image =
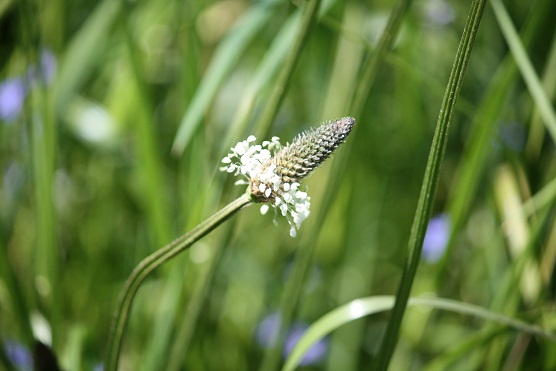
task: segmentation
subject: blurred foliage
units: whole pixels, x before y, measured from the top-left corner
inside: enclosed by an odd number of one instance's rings
[[[101,364],[116,299],[128,274],[143,257],[190,229],[243,191],[217,169],[228,147],[254,133],[260,141],[275,134],[286,140],[321,121],[356,114],[348,111],[365,62],[373,52],[393,5],[386,1],[322,1],[317,21],[304,44],[278,113],[268,129],[258,125],[292,45],[304,2],[271,0],[175,1],[21,1],[0,1],[0,167],[2,178],[0,198],[0,341],[32,350],[33,337],[51,345],[65,370],[91,370]],[[269,345],[257,337],[263,320],[289,303],[295,308],[292,329],[306,326],[340,305],[360,297],[395,293],[406,254],[407,241],[438,112],[469,4],[450,0],[415,0],[405,16],[401,32],[381,66],[347,146],[306,181],[312,200],[312,213],[295,240],[289,237],[287,222],[274,227],[271,215],[261,216],[257,207],[249,208],[152,275],[138,294],[124,344],[121,366],[123,370],[258,370]],[[556,170],[554,143],[501,32],[491,7],[486,7],[451,130],[435,211],[452,221],[447,253],[438,261],[422,263],[412,293],[428,293],[481,306],[552,330],[556,324],[553,307],[556,236],[553,192],[549,186]],[[556,369],[555,344],[459,315],[410,309],[407,314],[391,369]],[[552,0],[508,1],[504,4],[554,111],[556,52],[554,17],[556,5]],[[345,325],[326,340],[327,351],[305,369],[353,370],[370,368],[389,317],[378,315]],[[285,303],[284,292],[302,248],[313,243],[314,248],[298,302]],[[340,188],[331,199],[324,197],[332,179]],[[8,369],[8,348],[4,345],[0,365]],[[342,179],[333,179],[336,162],[343,166]],[[543,203],[534,198],[543,190]],[[325,214],[322,225],[315,216]]]

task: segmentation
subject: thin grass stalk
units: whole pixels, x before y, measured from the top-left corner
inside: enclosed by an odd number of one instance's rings
[[[135,107],[132,116],[136,123],[134,127],[137,140],[134,150],[139,160],[137,170],[141,181],[142,191],[142,201],[149,227],[152,231],[154,244],[146,252],[151,253],[154,247],[162,245],[172,239],[169,198],[164,164],[160,154],[154,114],[152,93],[145,81],[145,69],[143,65],[141,53],[134,38],[134,27],[132,15],[138,10],[134,4],[126,3],[126,8],[122,15],[122,23],[121,28],[124,38],[132,82],[135,87],[133,97],[135,101]],[[160,322],[161,313],[151,325],[153,334],[147,343],[147,350],[143,357],[143,366],[147,369],[156,369],[152,365],[157,364],[162,357],[168,346],[171,327]],[[161,299],[175,298],[175,294],[170,292],[175,286],[170,283],[164,287]],[[164,307],[166,312],[171,312],[177,308],[164,301],[157,303],[160,308]],[[167,277],[172,277],[171,272]],[[139,254],[143,256],[147,254]]]
[[[498,286],[498,289],[490,307],[492,309],[511,316],[517,314],[520,306],[528,302],[523,299],[523,291],[516,289],[521,287],[520,283],[523,278],[528,264],[535,260],[535,248],[541,244],[544,235],[552,220],[552,216],[554,212],[554,207],[550,207],[539,213],[536,219],[531,220],[532,228],[527,243],[523,251],[519,255],[514,257],[512,264],[508,266],[506,271]],[[498,365],[497,368],[501,367],[504,353],[508,347],[510,342],[517,341],[511,337],[508,338],[496,338],[486,350],[487,356],[485,365],[489,366]],[[534,303],[539,302],[539,298],[533,298]]]
[[[523,255],[515,261],[513,265],[509,266],[500,282],[497,286],[496,294],[490,306],[491,310],[511,316],[515,316],[521,300],[519,290],[514,289],[519,285],[526,259],[535,253],[531,250],[540,243],[547,228],[551,221],[552,209],[547,209],[538,214],[536,221],[533,225],[532,232]],[[444,369],[448,368],[460,358],[469,358],[469,354],[473,351],[477,352],[480,359],[480,363],[485,368],[485,362],[484,358],[488,356],[489,367],[499,368],[502,350],[507,348],[507,343],[506,339],[500,339],[498,335],[502,335],[503,332],[499,324],[487,324],[479,334],[471,334],[463,338],[460,342],[453,345],[452,349],[447,352],[445,356],[440,357],[432,362],[427,369],[428,371]],[[484,340],[478,341],[477,336],[481,337],[486,336]],[[495,358],[499,361],[494,363]]]
[[[0,230],[0,277],[7,291],[8,302],[12,313],[18,313],[14,316],[15,326],[19,332],[24,344],[29,346],[33,343],[34,337],[29,319],[30,315],[29,303],[26,296],[29,288],[25,288],[22,281],[18,280],[18,276],[14,266],[11,264],[9,243],[16,232],[16,216],[26,195],[25,191],[25,187],[18,187],[11,195],[11,199],[8,205],[4,204],[3,209],[4,214],[0,219],[2,223]],[[4,354],[5,350],[2,346],[0,354]],[[14,369],[10,362],[9,364],[10,370]]]
[[[314,249],[314,242],[317,239],[318,229],[313,229],[308,244],[299,248],[292,270],[291,277],[286,286],[280,318],[278,336],[275,337],[275,345],[267,351],[261,365],[261,370],[273,370],[277,368],[284,344],[284,340],[286,332],[298,302],[303,287]],[[320,158],[311,165],[312,169],[319,165],[343,140],[343,134],[336,136],[345,130],[344,124],[349,124],[349,131],[355,122],[353,118],[341,118],[342,126],[329,129],[322,129],[323,126],[316,130],[311,132],[306,136],[298,137],[289,145],[285,147],[286,151],[282,151],[275,156],[278,160],[278,166],[284,166],[282,164],[295,162],[287,153],[292,152],[299,162],[300,158]],[[323,143],[337,136],[338,142],[333,145],[334,140],[326,146],[315,145],[315,143]],[[289,177],[294,175],[290,172],[293,167],[283,172]],[[304,168],[305,173],[312,171],[310,169]],[[306,174],[297,174],[301,179]],[[322,137],[314,138],[317,133]],[[334,134],[334,130],[340,131]],[[323,217],[321,212],[318,216]],[[337,125],[340,121],[336,121]]]
[[[348,112],[356,117],[360,117],[363,113],[369,95],[379,71],[387,58],[401,28],[402,22],[412,2],[411,0],[400,0],[395,5],[390,15],[387,23],[374,50],[369,49],[367,57],[360,72],[360,78],[358,78],[348,110]],[[330,173],[330,177],[324,198],[327,201],[320,204],[329,206],[333,196],[338,192],[341,185],[346,183],[342,181],[345,177],[344,173],[348,163],[352,157],[352,149],[355,144],[347,144],[348,147],[341,158],[336,158],[335,166]],[[328,207],[323,207],[322,211],[319,215],[316,231],[320,231],[325,219]],[[318,234],[316,232],[312,241],[317,241]],[[351,363],[355,367],[357,360]],[[355,140],[358,140],[358,136],[355,136]]]
[[[198,155],[203,152],[200,146],[203,141],[193,140],[200,132],[194,128],[199,124],[218,91],[221,84],[241,57],[254,38],[273,16],[279,2],[274,1],[263,4],[257,4],[245,13],[217,48],[200,85],[195,82],[200,79],[199,75],[200,67],[194,65],[198,58],[186,58],[182,69],[188,72],[184,78],[188,84],[182,85],[188,88],[186,100],[191,102],[183,118],[172,148],[174,154],[182,154],[182,158],[187,160],[188,171],[193,174],[203,170],[194,171],[202,162]],[[195,283],[192,294],[187,298],[185,315],[174,331],[174,337],[171,341],[170,351],[166,361],[160,367],[166,366],[167,371],[179,369],[185,360],[206,295],[215,270],[218,265],[228,238],[224,238],[216,243],[209,260],[203,264]],[[232,187],[224,186],[224,188],[205,192],[210,196],[202,196],[207,200],[190,200],[185,196],[182,208],[188,209],[187,205],[193,201],[192,205],[197,209],[207,208],[206,201],[217,200]],[[186,186],[181,188],[184,195],[199,193],[199,180],[195,177],[187,177]],[[203,8],[199,5],[194,11],[185,12],[189,22],[194,23],[197,14]],[[188,41],[196,47],[199,42],[195,32],[190,32]],[[232,234],[234,222],[225,227],[225,235]],[[227,132],[228,139],[230,132],[237,132],[236,124],[232,123]],[[191,56],[191,48],[183,48],[184,53]],[[224,141],[220,140],[216,145],[221,145],[221,151],[225,149]],[[170,338],[165,338],[163,343],[167,344]],[[192,128],[189,132],[181,126]],[[186,215],[188,221],[193,215]],[[189,156],[185,151],[190,151]]]
[[[470,334],[462,339],[459,343],[454,344],[452,350],[446,353],[446,355],[431,363],[427,370],[446,369],[459,358],[469,358],[469,354],[473,351],[479,352],[480,363],[484,369],[499,369],[501,364],[502,352],[508,348],[508,338],[501,338],[499,335],[505,334],[499,323],[489,323],[483,328],[479,334]],[[526,250],[506,271],[500,283],[497,285],[498,289],[489,310],[490,310],[510,316],[516,316],[521,300],[520,292],[515,288],[520,286],[519,282],[522,277],[522,272],[525,266],[526,259],[533,253],[532,249],[537,246],[542,237],[544,231],[551,220],[552,210],[545,210],[542,214],[538,216],[538,222],[534,225]],[[478,341],[476,336],[485,336],[484,340]],[[554,342],[554,337],[549,338]]]
[[[271,125],[275,118],[287,91],[289,85],[295,68],[305,45],[313,25],[316,21],[317,15],[321,0],[309,0],[305,6],[302,16],[300,27],[294,42],[277,79],[273,92],[265,109],[262,114],[258,124],[257,137],[262,133],[262,137],[268,137],[270,131]]]
[[[105,363],[105,369],[108,371],[116,371],[118,367],[119,356],[121,350],[123,337],[129,317],[133,301],[140,286],[147,276],[155,269],[175,256],[188,248],[195,242],[209,233],[240,210],[252,203],[250,195],[244,194],[190,231],[169,244],[153,253],[146,258],[135,268],[126,282],[119,299],[117,309],[116,309],[110,334]]]
[[[230,244],[237,220],[233,220],[224,227],[223,237],[218,242],[211,254],[209,262],[204,263],[202,271],[198,279],[198,283],[195,287],[194,291],[189,300],[183,320],[176,332],[177,334],[173,342],[166,367],[166,371],[177,371],[183,368],[184,362],[188,353],[198,319],[202,309],[217,267],[221,259],[224,248]]]
[[[540,115],[539,111],[536,107],[531,120],[525,152],[529,163],[536,163],[539,159],[545,135],[545,128]],[[546,62],[542,76],[542,82],[543,88],[551,101],[553,101],[556,91],[556,36],[554,36],[552,42],[549,55]]]
[[[275,13],[273,9],[279,1],[273,0],[261,4],[257,2],[237,24],[216,50],[214,57],[208,68],[179,125],[172,147],[172,153],[177,156],[182,155],[198,127],[224,80],[244,53],[251,41],[261,30]]]
[[[193,314],[196,299],[195,294],[203,283],[203,278],[205,267],[209,262],[204,262],[198,270],[190,261],[183,264],[174,264],[167,272],[164,286],[161,290],[156,317],[151,325],[150,338],[145,345],[146,349],[141,366],[148,370],[159,369],[170,370],[169,364],[172,351],[168,350],[177,348],[178,334],[181,330],[176,323],[176,319],[182,317],[179,313],[185,312],[186,318]],[[199,174],[196,181],[205,185],[205,190],[201,190],[193,184],[194,180],[189,177],[190,184],[183,186],[189,194],[198,194],[190,205],[183,205],[180,210],[187,210],[186,217],[186,230],[191,229],[191,223],[204,218],[208,210],[216,210],[221,203],[216,195],[223,193],[216,182],[206,188],[206,179],[203,183],[203,153],[198,149],[203,145],[201,140],[193,140],[190,146],[186,148],[187,153],[185,157],[190,165],[185,173],[192,174]],[[187,292],[188,283],[184,281],[184,274],[196,276],[192,297]],[[234,220],[220,228],[229,229],[231,225],[235,225]],[[187,352],[186,347],[182,347],[179,352],[183,357]],[[215,245],[210,256],[213,257],[220,245]],[[191,332],[195,327],[191,325]]]
[[[368,273],[374,271],[373,263],[377,261],[377,251],[371,247],[376,241],[379,228],[377,224],[369,225],[368,220],[376,220],[381,211],[381,207],[363,206],[357,193],[360,188],[357,175],[348,173],[342,185],[342,192],[349,201],[343,211],[346,219],[343,234],[338,244],[343,247],[343,253],[340,258],[343,262],[334,277],[335,290],[330,290],[334,303],[345,303],[351,301],[355,297],[365,297],[370,292],[375,280],[375,276]],[[329,351],[326,358],[326,369],[331,370],[356,371],[361,368],[359,356],[367,333],[368,327],[359,323],[349,323],[330,334],[330,342]],[[359,278],[355,288],[353,278],[355,273]],[[362,214],[362,209],[367,209],[373,214]],[[362,231],[361,226],[364,222],[368,229]],[[358,215],[361,219],[359,224],[353,215]],[[367,190],[375,186],[367,184]]]
[[[553,141],[556,142],[556,114],[549,98],[542,85],[520,38],[506,9],[500,0],[491,0],[490,4],[492,7],[499,26],[503,34],[514,59],[535,104],[538,111],[544,122],[546,129],[551,136]]]
[[[45,297],[51,324],[53,342],[57,341],[59,326],[61,320],[60,269],[60,252],[57,245],[56,238],[55,222],[56,214],[52,197],[53,191],[55,154],[54,153],[55,131],[52,120],[44,113],[44,93],[38,91],[32,93],[33,107],[33,116],[31,120],[31,127],[33,166],[33,176],[35,191],[37,233],[36,242],[36,270],[37,277],[45,278],[48,289]]]
[[[183,275],[184,269],[193,268],[189,263],[184,267],[175,267],[180,269],[181,275],[169,275],[169,282],[176,279],[180,281],[181,288],[179,298],[172,303],[177,308],[165,308],[165,312],[171,310],[172,314],[179,310],[184,315],[179,315],[177,324],[173,315],[172,319],[168,320],[171,330],[164,342],[165,353],[159,368],[163,368],[168,371],[180,369],[185,361],[198,319],[209,292],[208,288],[212,280],[214,272],[220,261],[223,249],[230,245],[228,236],[233,233],[237,220],[233,220],[222,226],[219,236],[226,235],[214,242],[208,260],[195,269],[194,274],[196,278],[194,284],[190,289],[186,290],[187,283],[183,282]],[[186,216],[186,225],[203,217],[207,210],[214,210],[219,203],[220,197],[234,193],[232,189],[232,184],[221,184],[215,181],[207,190],[205,181],[199,177],[187,177],[183,186],[177,187],[183,190],[184,194],[184,201],[191,201],[182,203],[182,209],[189,210]],[[204,163],[203,141],[194,139],[184,154],[185,165],[184,174],[201,174],[207,169],[203,169]],[[185,195],[197,194],[201,196],[193,199]],[[159,345],[155,346],[160,349]]]
[[[282,26],[279,33],[277,33],[259,65],[249,85],[248,85],[232,121],[230,128],[227,132],[225,138],[221,143],[221,150],[223,151],[233,144],[245,130],[256,106],[257,97],[259,97],[262,89],[266,86],[269,86],[283,65],[289,50],[295,39],[301,21],[302,11],[301,9],[289,16]]]
[[[10,263],[8,244],[5,242],[11,240],[14,227],[12,222],[0,229],[0,276],[4,283],[11,306],[11,312],[19,314],[13,318],[17,323],[16,325],[21,335],[23,342],[28,345],[33,343],[34,338],[29,318],[30,309],[25,296],[26,291],[21,284],[14,268]],[[18,201],[9,212],[7,220],[14,220],[15,208],[16,210]],[[24,192],[22,186],[15,197],[16,201],[21,199],[20,194]]]
[[[263,133],[263,137],[267,137],[271,128],[271,124],[274,120],[290,83],[293,73],[312,27],[311,27],[316,21],[321,0],[310,0],[305,6],[302,16],[301,23],[297,35],[289,53],[285,61],[284,66],[279,75],[273,92],[259,121],[258,132]],[[288,310],[290,315],[283,310],[281,314],[281,320],[279,332],[275,346],[269,349],[265,354],[260,369],[269,371],[277,369],[283,347],[283,340],[285,337],[287,327],[291,319],[291,314],[294,310]],[[294,296],[299,296],[292,292],[297,289],[290,284],[291,290],[286,289],[283,297]],[[287,300],[284,300],[285,305],[293,306],[298,300],[293,300],[290,304]],[[292,274],[295,275],[295,268]],[[292,282],[297,281],[292,278]]]
[[[102,55],[106,51],[105,47],[110,44],[109,38],[113,36],[112,32],[114,25],[120,18],[124,2],[109,0],[102,0],[91,12],[84,23],[71,38],[65,48],[63,61],[60,67],[54,106],[56,116],[63,118],[67,111],[68,103],[79,93],[95,70],[103,59]]]
[[[332,169],[329,173],[326,182],[328,186],[326,191],[321,201],[322,207],[317,215],[315,224],[304,244],[300,246],[291,270],[291,276],[285,288],[282,307],[280,311],[280,327],[275,347],[266,355],[262,365],[261,370],[275,370],[282,354],[285,336],[293,317],[310,271],[313,256],[316,244],[319,235],[328,213],[329,208],[323,205],[331,205],[333,199],[344,179],[343,175],[347,166],[348,160],[347,151],[339,153],[335,156]],[[343,146],[350,146],[349,142]]]
[[[135,10],[133,5],[127,4],[127,9],[122,13],[123,23],[122,27],[130,65],[135,87],[137,108],[133,116],[136,121],[137,146],[135,150],[138,154],[140,166],[138,168],[144,188],[143,192],[146,211],[155,236],[156,245],[162,245],[172,237],[168,206],[166,198],[163,165],[156,140],[157,136],[154,129],[155,125],[151,114],[154,110],[148,87],[144,80],[144,69],[141,62],[141,57],[133,39],[130,16]]]
[[[8,298],[11,305],[10,309],[13,313],[17,313],[17,316],[14,316],[14,320],[25,344],[29,345],[32,344],[34,338],[30,322],[29,321],[29,307],[24,294],[24,290],[18,279],[17,275],[9,261],[8,252],[8,246],[3,242],[11,240],[9,235],[0,230],[0,264],[1,278],[6,288]]]
[[[479,359],[478,356],[473,357],[473,355],[482,352],[486,349],[486,344],[507,329],[498,325],[497,327],[485,328],[478,332],[475,332],[458,343],[454,344],[441,355],[433,360],[423,368],[423,371],[438,371],[451,369],[458,360],[466,359],[464,360],[471,370],[475,365],[469,360]],[[480,361],[474,361],[477,363]]]
[[[276,369],[283,347],[283,341],[287,329],[297,307],[302,290],[307,277],[317,239],[329,209],[325,205],[330,205],[342,182],[349,156],[351,145],[347,143],[348,149],[336,156],[333,167],[328,176],[326,191],[323,197],[315,225],[305,245],[300,247],[291,272],[291,279],[284,292],[283,306],[280,312],[281,323],[276,345],[266,354],[260,370],[270,371]],[[355,91],[351,106],[348,112],[356,117],[360,116],[371,87],[383,60],[391,46],[400,28],[402,19],[412,0],[401,0],[394,10],[384,31],[377,48],[364,70],[363,77]]]
[[[359,117],[362,115],[367,99],[376,77],[396,38],[400,30],[403,18],[411,4],[411,0],[400,0],[392,11],[387,24],[381,36],[376,48],[367,59],[368,61],[363,64],[362,72],[354,91],[354,95],[347,111],[355,117]],[[318,235],[325,221],[329,209],[326,205],[330,205],[333,198],[337,193],[345,177],[345,173],[352,154],[353,143],[347,143],[344,152],[337,155],[328,176],[326,190],[321,203],[322,207],[320,208],[312,235],[308,240],[307,250],[314,250],[315,243],[318,239]],[[296,269],[303,272],[307,272],[311,261],[310,256],[312,256],[309,251],[299,262],[300,267],[297,269],[298,259],[292,271],[292,277],[296,277]],[[358,136],[356,134],[353,141],[358,140]],[[302,286],[302,282],[297,283],[297,286]],[[300,273],[297,277],[302,277]],[[299,298],[297,297],[295,301],[297,302]]]
[[[302,292],[305,287],[304,284],[307,278],[314,251],[314,243],[311,241],[315,241],[317,236],[316,229],[313,229],[309,241],[299,247],[291,271],[291,277],[286,284],[282,301],[282,307],[280,311],[279,331],[276,337],[275,345],[267,351],[260,368],[261,371],[272,371],[278,369],[278,365],[283,351],[285,337],[297,306]]]
[[[415,217],[410,234],[408,246],[408,256],[406,261],[391,318],[388,324],[385,336],[382,342],[377,362],[376,369],[381,370],[387,370],[399,337],[399,332],[413,283],[420,260],[423,241],[429,219],[431,214],[443,159],[447,144],[449,127],[454,112],[454,108],[462,85],[464,76],[481,19],[486,0],[475,0],[472,4],[455,59],[441,108],[425,173]]]
[[[58,345],[62,319],[61,306],[60,261],[60,253],[56,238],[56,214],[53,197],[53,189],[57,139],[56,127],[50,106],[50,93],[44,85],[45,78],[39,68],[38,76],[25,78],[30,92],[29,115],[28,120],[30,128],[28,132],[30,139],[32,170],[34,193],[36,233],[34,257],[35,271],[30,273],[32,277],[41,279],[42,284],[37,288],[42,289],[38,296],[50,322],[52,344]],[[41,39],[39,26],[35,20],[36,6],[33,2],[23,1],[19,5],[21,28],[20,40],[27,59],[27,64],[31,65],[40,59]]]
[[[362,113],[370,90],[381,65],[397,36],[400,29],[403,18],[413,0],[399,0],[393,9],[386,26],[382,33],[376,49],[369,57],[361,74],[361,78],[355,91],[350,113],[357,118]]]

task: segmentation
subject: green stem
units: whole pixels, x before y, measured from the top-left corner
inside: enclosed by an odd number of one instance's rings
[[[195,242],[210,232],[241,209],[247,206],[252,202],[249,195],[245,194],[223,208],[215,214],[184,235],[145,258],[133,271],[128,279],[120,296],[117,309],[114,316],[110,334],[105,365],[105,370],[110,371],[116,371],[118,368],[118,362],[122,344],[123,337],[130,312],[133,300],[140,286],[147,276],[155,269],[181,252],[188,248]]]
[[[461,89],[463,79],[480,22],[486,0],[474,0],[472,4],[448,83],[442,104],[425,173],[417,208],[408,243],[408,256],[406,261],[391,318],[388,325],[384,339],[382,343],[377,362],[376,370],[387,370],[389,364],[397,343],[400,328],[420,259],[423,241],[428,222],[431,214],[443,159],[447,144],[449,127],[457,98]]]
[[[309,0],[305,6],[302,17],[301,24],[294,43],[291,48],[290,52],[285,61],[283,68],[280,72],[273,92],[259,122],[258,133],[267,133],[262,137],[267,137],[272,122],[276,116],[280,107],[292,78],[294,68],[296,66],[309,35],[312,26],[316,21],[317,14],[321,0]]]

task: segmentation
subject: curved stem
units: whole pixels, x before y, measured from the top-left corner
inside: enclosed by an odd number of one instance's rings
[[[210,232],[241,209],[252,202],[249,195],[244,194],[190,231],[169,244],[158,250],[147,257],[135,268],[126,282],[119,299],[118,305],[115,313],[110,333],[106,359],[105,362],[105,370],[110,371],[117,371],[119,356],[122,344],[123,337],[129,316],[133,300],[140,286],[146,277],[155,269],[170,259],[191,246],[195,242]]]

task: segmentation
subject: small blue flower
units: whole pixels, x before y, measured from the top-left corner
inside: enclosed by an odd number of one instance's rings
[[[40,62],[27,68],[27,73],[23,76],[12,77],[0,82],[0,120],[10,123],[14,122],[20,117],[24,104],[26,98],[29,91],[29,86],[33,86],[33,82],[37,80],[41,84],[46,85],[50,84],[55,78],[57,67],[57,63],[55,55],[48,49],[44,49],[41,53]]]
[[[447,214],[439,214],[430,220],[424,240],[423,244],[422,255],[423,260],[430,263],[435,263],[442,257],[447,246],[450,235],[450,221]]]
[[[29,370],[29,371],[33,370],[34,366],[33,356],[29,350],[25,346],[18,342],[11,340],[9,340],[4,343],[4,349],[7,356],[10,362],[19,370],[25,371]]]
[[[278,312],[273,312],[264,318],[259,325],[257,330],[256,337],[258,344],[262,347],[266,349],[273,347],[276,343],[281,322],[280,316]]]
[[[262,320],[257,330],[256,337],[257,343],[262,347],[266,349],[270,348],[276,345],[277,338],[281,323],[280,314],[274,311]],[[299,340],[308,328],[305,323],[298,322],[293,324],[287,332],[284,344],[284,351],[283,355],[284,359],[288,357]],[[328,341],[326,338],[318,341],[307,351],[299,365],[306,366],[320,362],[326,354],[328,350]]]
[[[319,362],[323,359],[326,354],[328,350],[328,341],[325,337],[312,345],[310,349],[306,352],[300,362],[300,366],[305,366],[314,364]],[[285,342],[284,353],[284,358],[286,358],[292,351],[299,340],[304,334],[307,330],[308,326],[304,324],[299,323],[293,325],[288,334]]]
[[[23,78],[17,77],[15,78],[9,78],[0,83],[0,119],[8,123],[14,122],[20,115],[23,108],[24,102],[27,94],[27,90],[25,82]]]

